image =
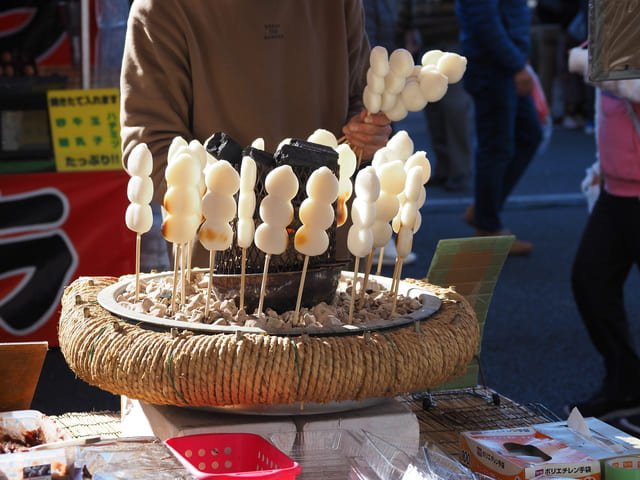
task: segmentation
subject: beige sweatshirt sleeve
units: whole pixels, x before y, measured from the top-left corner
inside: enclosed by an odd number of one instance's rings
[[[190,141],[189,109],[192,104],[192,96],[187,49],[184,38],[181,34],[184,22],[180,9],[170,0],[136,0],[132,5],[128,23],[121,77],[121,132],[123,155],[125,161],[135,145],[141,142],[146,142],[154,158],[152,177],[154,184],[154,198],[161,203],[166,189],[164,174],[168,147],[173,138],[179,135]]]
[[[348,24],[349,31],[348,35],[349,49],[350,79],[349,92],[350,90],[349,112],[348,119],[357,114],[363,109],[362,96],[363,91],[366,84],[366,74],[369,64],[370,45],[366,34],[365,25],[365,18],[362,0],[347,0],[345,3],[346,12],[345,17],[350,20]]]

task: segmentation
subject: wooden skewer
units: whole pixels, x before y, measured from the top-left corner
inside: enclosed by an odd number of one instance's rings
[[[295,326],[298,322],[299,313],[301,305],[301,301],[308,267],[309,257],[308,255],[305,255],[301,276],[297,298],[293,323]]]
[[[397,303],[397,298],[401,273],[402,270],[403,258],[399,258],[398,261],[398,267],[397,278],[395,284],[395,288],[393,294],[393,304],[391,314],[392,315],[394,314],[396,309]]]
[[[182,251],[180,257],[180,264],[181,270],[180,274],[181,282],[181,303],[184,303],[186,299],[186,258],[188,246],[188,242],[182,246]]]
[[[179,270],[179,266],[180,244],[173,244],[174,262],[174,272],[172,292],[171,303],[171,312],[174,313],[176,312],[175,307],[176,301],[178,277]]]
[[[374,250],[372,250],[367,258],[364,275],[364,279],[363,284],[360,295],[360,302],[363,303],[368,283],[368,280],[372,266],[373,262]]]
[[[210,299],[212,294],[213,280],[213,276],[215,261],[216,251],[211,249],[210,253],[209,264],[209,275],[208,282],[206,299],[204,316],[207,318],[209,314],[210,306]]]
[[[379,255],[378,260],[376,271],[376,275],[381,275],[382,266],[384,255],[384,250],[385,246],[381,247]]]
[[[186,275],[187,283],[191,283],[192,262],[193,240],[192,241],[187,243],[187,249],[186,254],[187,270]]]
[[[262,312],[265,294],[267,282],[268,270],[271,254],[265,254],[265,260],[262,280],[259,301],[257,315],[260,316],[262,315]]]
[[[340,144],[345,143],[347,139],[347,137],[343,135],[344,136],[341,136],[338,140],[337,138],[337,143]]]
[[[141,235],[137,233],[136,237],[136,241],[135,264],[135,301],[137,302],[139,297],[140,285],[139,281],[140,269],[140,259],[141,239]]]
[[[360,168],[362,160],[363,152],[364,154],[363,149],[358,148],[357,159],[357,165],[356,170],[357,172]]]
[[[396,258],[392,275],[392,281],[390,289],[389,289],[391,293],[396,290],[395,289],[395,285],[397,281],[398,273],[399,258],[397,256]]]
[[[246,248],[242,248],[241,257],[241,267],[240,290],[240,300],[239,309],[242,310],[244,309],[245,294],[246,266]]]
[[[351,300],[349,311],[348,324],[353,324],[353,316],[354,310],[355,298],[357,294],[357,286],[359,265],[360,257],[355,256],[355,261],[353,279],[352,287]]]

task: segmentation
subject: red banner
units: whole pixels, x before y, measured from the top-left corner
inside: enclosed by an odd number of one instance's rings
[[[124,222],[128,200],[126,194],[128,175],[122,171],[107,172],[49,173],[0,175],[0,341],[48,341],[50,345],[57,345],[57,325],[63,288],[79,276],[117,276],[133,272],[135,259],[135,233],[128,230]]]

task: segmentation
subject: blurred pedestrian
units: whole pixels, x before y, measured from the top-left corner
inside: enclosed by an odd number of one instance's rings
[[[376,46],[381,46],[388,50],[389,54],[398,47],[396,28],[397,14],[397,0],[363,0],[363,5],[365,13],[365,28],[371,47]]]
[[[531,12],[525,0],[457,0],[457,12],[460,23],[462,52],[469,60],[463,84],[474,100],[477,143],[475,154],[475,182],[474,203],[465,213],[465,220],[475,228],[476,235],[498,235],[506,233],[501,216],[504,205],[534,156],[542,138],[541,126],[531,95],[533,80],[527,66],[529,52]],[[516,238],[512,244],[510,255],[527,255],[533,250],[533,244]]]
[[[632,266],[640,267],[640,79],[603,82],[596,85],[596,144],[602,181],[602,186],[581,238],[573,264],[571,279],[573,293],[579,312],[593,344],[604,361],[605,374],[601,387],[590,399],[576,404],[583,416],[593,416],[608,419],[622,415],[640,412],[640,360],[630,333],[625,306],[624,287]],[[569,69],[586,78],[588,63],[586,49],[572,49]]]
[[[564,116],[561,124],[567,129],[581,129],[588,134],[594,134],[594,114],[595,92],[593,85],[584,81],[581,75],[571,72],[566,68],[569,50],[587,41],[589,8],[587,0],[581,0],[578,11],[565,30],[561,44],[561,58],[565,67],[562,72],[564,103]]]
[[[463,192],[470,188],[472,177],[473,149],[473,102],[462,83],[449,84],[446,95],[440,101],[428,104],[424,111],[435,158],[434,172],[429,183],[443,186],[446,191]],[[439,50],[460,53],[459,29],[454,0],[400,0],[398,11],[398,30],[405,43],[405,48],[415,55],[418,65],[423,54],[430,50]]]

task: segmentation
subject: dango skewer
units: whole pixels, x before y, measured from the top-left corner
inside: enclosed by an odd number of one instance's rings
[[[407,172],[404,192],[404,201],[401,207],[399,214],[400,227],[398,232],[396,248],[398,252],[398,256],[392,282],[393,302],[391,314],[395,313],[398,292],[403,263],[405,259],[411,251],[412,247],[413,235],[419,226],[419,210],[426,198],[425,190],[423,185],[429,180],[431,168],[424,152],[417,152],[406,162]]]
[[[257,168],[254,160],[249,156],[245,156],[242,161],[240,172],[240,182],[238,204],[237,243],[241,250],[241,264],[240,293],[239,310],[245,309],[246,260],[247,248],[252,244],[255,233],[255,227],[253,217],[256,203],[256,199],[254,190],[257,176]]]
[[[384,253],[384,248],[392,237],[392,229],[390,223],[393,218],[396,214],[399,208],[399,202],[397,196],[404,188],[406,177],[402,161],[398,160],[394,160],[374,166],[377,175],[380,182],[380,194],[376,202],[376,217],[372,228],[373,234],[373,247],[368,257],[365,272],[364,286],[361,298],[361,302],[364,298],[364,290],[367,288],[368,278],[372,265],[374,252],[376,248],[380,249],[382,256]],[[382,267],[380,257],[378,268]]]
[[[375,203],[380,193],[380,183],[373,167],[368,165],[357,174],[355,181],[355,198],[352,207],[352,225],[349,230],[347,238],[347,246],[350,252],[354,257],[354,271],[348,321],[349,325],[353,323],[353,314],[359,274],[359,266],[360,258],[369,255],[373,246],[373,233],[371,228],[375,221]]]
[[[153,194],[153,184],[150,178],[153,164],[151,152],[145,143],[140,143],[133,148],[129,157],[127,171],[130,177],[127,187],[127,194],[130,204],[126,210],[125,219],[126,224],[129,229],[136,232],[135,261],[135,301],[138,301],[140,286],[140,259],[141,235],[150,230],[153,220],[150,204]]]
[[[210,301],[213,289],[213,277],[216,252],[224,250],[231,246],[233,238],[233,231],[229,223],[235,217],[237,208],[234,196],[240,186],[240,177],[238,173],[228,161],[220,160],[208,168],[205,178],[207,190],[202,203],[202,212],[206,220],[200,229],[198,236],[201,243],[209,252],[209,273],[204,316],[208,318],[210,307]]]
[[[341,144],[336,149],[338,155],[339,177],[339,186],[336,210],[336,226],[340,227],[345,224],[348,218],[348,214],[347,203],[353,192],[353,184],[351,178],[356,169],[357,160],[356,156],[348,144]]]
[[[206,187],[204,181],[204,171],[207,165],[207,152],[203,145],[196,138],[188,143],[186,148],[190,154],[198,160],[202,172],[198,186],[198,188],[201,198],[205,193]],[[195,237],[187,243],[185,258],[186,266],[186,283],[190,283],[192,275],[192,262],[193,246],[195,239]]]
[[[162,223],[162,235],[168,241],[174,244],[174,279],[172,292],[171,309],[175,313],[178,277],[182,278],[182,302],[186,296],[186,286],[184,270],[184,263],[181,259],[183,254],[183,247],[194,238],[201,221],[202,212],[201,199],[198,185],[200,184],[202,173],[200,161],[185,148],[179,140],[174,139],[170,148],[170,154],[167,158],[168,163],[165,172],[165,179],[167,183],[167,189],[163,201],[163,205],[167,214]],[[178,275],[179,269],[179,263],[182,267],[182,275]],[[172,150],[173,145],[177,146]]]
[[[329,238],[326,231],[334,223],[335,215],[332,205],[337,199],[339,187],[339,181],[328,167],[321,167],[313,171],[306,183],[307,198],[301,204],[299,210],[299,217],[302,225],[296,232],[294,239],[294,246],[296,250],[304,255],[304,260],[293,320],[294,325],[298,323],[299,314],[306,275],[308,267],[309,257],[320,255],[326,251],[329,245]]]
[[[261,317],[263,308],[267,281],[269,264],[271,256],[281,254],[286,250],[288,242],[287,226],[293,221],[293,208],[291,201],[298,192],[299,182],[290,165],[282,165],[272,170],[265,178],[265,188],[267,194],[260,204],[259,212],[262,222],[255,231],[254,241],[257,248],[265,253],[265,259],[258,306],[257,315]]]

